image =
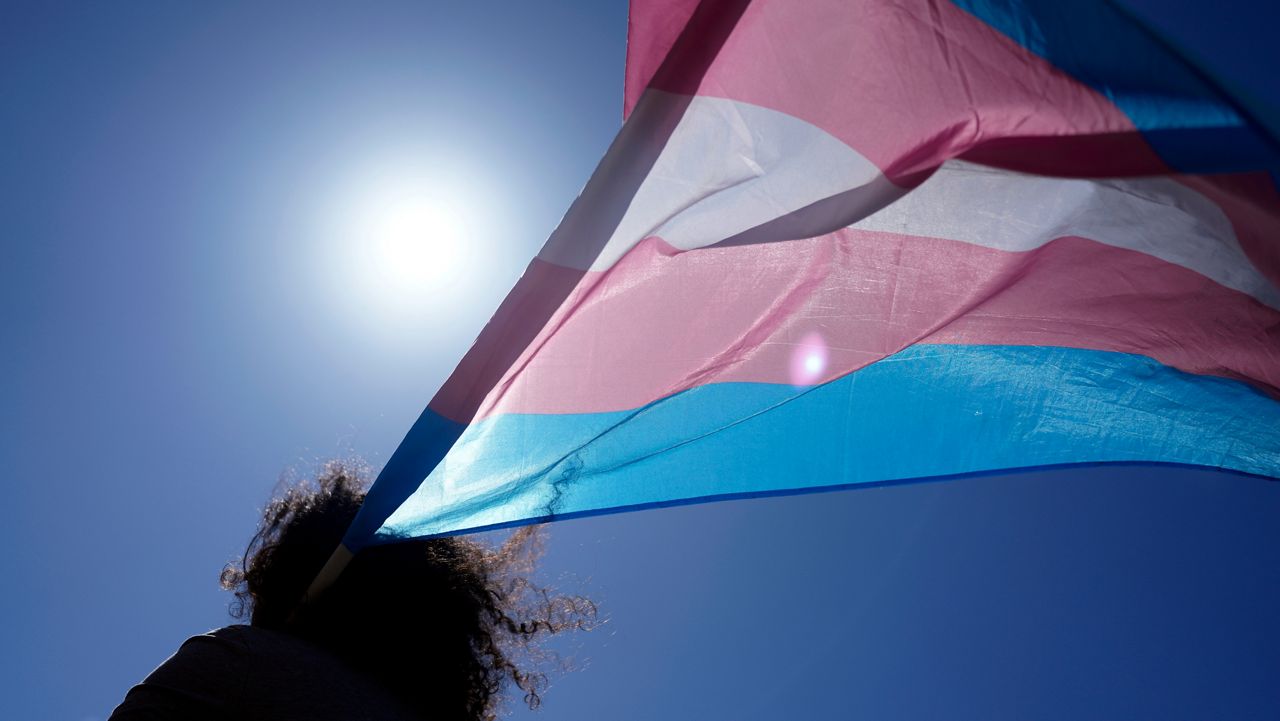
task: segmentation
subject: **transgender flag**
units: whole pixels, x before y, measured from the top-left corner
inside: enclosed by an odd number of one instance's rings
[[[1105,0],[757,0],[746,2],[635,0],[631,10],[624,126],[577,201],[388,463],[344,544],[348,546],[651,506],[1068,464],[1147,462],[1196,465],[1280,478],[1280,201],[1270,172],[1280,168],[1277,133],[1149,30]]]

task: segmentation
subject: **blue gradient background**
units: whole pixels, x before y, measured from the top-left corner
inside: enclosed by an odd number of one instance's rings
[[[354,453],[382,463],[575,196],[619,126],[627,8],[613,2],[374,3],[78,4],[6,2],[0,8],[0,197],[5,342],[0,357],[0,449],[4,462],[1,577],[0,719],[98,719],[187,636],[228,622],[216,574],[252,534],[258,508],[283,472],[307,473],[323,458]],[[892,719],[1259,719],[1280,717],[1280,525],[1280,484],[1206,472],[1126,468],[1059,471],[677,508],[565,522],[552,527],[544,574],[597,596],[610,619],[600,630],[567,642],[582,668],[556,680],[541,716],[571,719],[767,719],[821,717]],[[484,196],[481,246],[493,272],[442,292],[437,302],[388,315],[361,294],[324,226],[335,197],[376,162],[405,163]],[[1279,17],[1256,2],[1166,3],[1129,2],[1247,91],[1259,107],[1280,107],[1273,36]]]

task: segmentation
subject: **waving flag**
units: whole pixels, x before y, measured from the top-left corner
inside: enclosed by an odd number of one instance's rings
[[[1271,173],[1280,167],[1276,133],[1158,37],[1105,0],[756,0],[749,2],[635,0],[631,11],[624,126],[579,198],[389,462],[345,542],[347,546],[648,506],[1066,464],[1149,462],[1198,465],[1280,478],[1280,202]]]

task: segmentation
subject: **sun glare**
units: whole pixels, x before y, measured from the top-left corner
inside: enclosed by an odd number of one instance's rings
[[[476,299],[493,284],[493,249],[499,226],[491,207],[492,187],[467,164],[443,152],[427,152],[410,145],[391,144],[391,150],[355,152],[351,161],[341,163],[317,185],[313,212],[316,243],[310,257],[317,259],[316,300],[328,305],[334,312],[364,337],[410,344],[465,323],[465,333],[474,333],[488,298]]]
[[[388,292],[412,296],[444,288],[454,282],[461,271],[462,245],[467,242],[461,221],[452,209],[424,194],[412,194],[407,196],[390,198],[373,212],[367,220],[369,231],[367,248],[373,270]]]
[[[379,323],[420,322],[429,317],[444,317],[469,291],[475,280],[479,248],[484,244],[484,229],[477,227],[477,219],[465,200],[465,187],[425,173],[383,172],[358,174],[350,179],[347,192],[338,194],[338,202],[328,209],[334,240],[331,273],[341,278],[347,290],[345,303],[366,322],[377,319]]]

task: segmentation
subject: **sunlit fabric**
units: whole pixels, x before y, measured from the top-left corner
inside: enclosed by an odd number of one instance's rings
[[[751,2],[636,0],[632,5],[623,127],[583,192],[391,459],[346,540],[348,546],[643,507],[1059,465],[1137,462],[1187,464],[1280,478],[1280,204],[1272,174],[1280,168],[1275,131],[1256,123],[1191,63],[1107,1],[755,0]]]

